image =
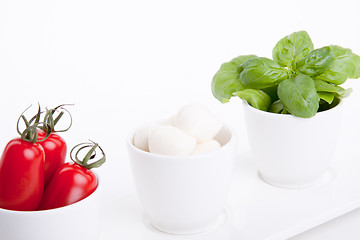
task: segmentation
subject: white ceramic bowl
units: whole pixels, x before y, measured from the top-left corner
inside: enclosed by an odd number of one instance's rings
[[[100,181],[96,190],[88,197],[80,201],[70,205],[54,209],[38,211],[19,211],[0,209],[0,238],[4,240],[22,240],[26,239],[43,240],[78,240],[82,239],[91,240],[97,240],[99,237],[99,197],[101,189]]]
[[[161,231],[174,234],[189,234],[201,232],[212,228],[217,221],[225,206],[228,194],[228,188],[231,178],[235,154],[235,136],[233,131],[226,127],[224,127],[215,138],[222,146],[221,148],[204,154],[184,156],[168,156],[150,153],[140,150],[133,145],[133,133],[128,139],[127,143],[133,175],[139,197],[146,215],[150,220],[152,226]]]
[[[342,101],[335,107],[329,110],[317,113],[314,117],[308,118],[303,118],[297,117],[287,114],[279,114],[262,111],[252,107],[244,101],[243,106],[250,146],[259,173],[262,179],[273,185],[286,188],[300,188],[312,186],[321,182],[326,171],[330,166],[334,150],[336,146],[341,120],[341,115],[343,107]]]

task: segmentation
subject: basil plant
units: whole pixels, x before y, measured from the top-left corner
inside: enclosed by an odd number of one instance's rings
[[[228,102],[231,97],[237,96],[246,101],[252,106],[261,110],[276,113],[287,114],[291,114],[298,117],[307,118],[313,117],[319,111],[323,111],[331,108],[337,105],[340,99],[349,95],[351,90],[340,87],[348,78],[355,79],[360,78],[360,56],[356,55],[349,49],[334,45],[326,46],[321,48],[315,49],[309,35],[304,31],[299,31],[283,38],[275,45],[272,54],[273,59],[251,55],[243,55],[235,58],[228,62],[222,64],[220,68],[213,78],[212,83],[212,93],[220,102],[224,103]]]

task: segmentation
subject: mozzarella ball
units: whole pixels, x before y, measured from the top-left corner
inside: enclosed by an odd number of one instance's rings
[[[172,126],[160,126],[152,131],[149,136],[148,142],[149,144],[149,152],[153,153],[165,155],[180,156],[188,155],[194,151],[196,144],[196,138],[187,134],[181,130],[176,128]]]
[[[222,127],[222,124],[216,117],[213,113],[201,104],[188,104],[181,109],[178,113],[175,120],[174,126],[197,138],[198,142],[202,142],[210,140],[219,132]]]
[[[200,154],[209,152],[217,149],[221,147],[219,143],[215,140],[211,139],[213,140],[205,141],[207,142],[198,143],[195,148],[193,152],[192,151],[192,155]]]
[[[173,116],[159,123],[162,125],[173,126],[174,126],[174,122],[175,122],[176,115]]]
[[[149,151],[148,141],[148,137],[151,131],[161,125],[153,123],[145,126],[139,129],[135,134],[133,141],[134,146],[144,151]]]

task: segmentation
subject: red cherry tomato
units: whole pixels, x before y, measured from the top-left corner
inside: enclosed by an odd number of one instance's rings
[[[44,176],[44,151],[40,144],[36,143],[32,143],[18,138],[10,141],[6,146],[2,154],[0,161],[0,207],[3,208],[13,210],[21,210],[25,211],[36,210],[39,205],[43,194]]]
[[[65,162],[67,147],[66,143],[64,139],[58,135],[54,133],[51,133],[49,137],[44,141],[39,143],[43,148],[45,152],[45,163],[44,167],[45,173],[45,180],[44,187],[46,188],[58,168],[65,163]],[[45,131],[39,130],[39,139],[43,139],[46,135]]]
[[[98,185],[97,179],[95,175],[92,171],[85,168],[75,163],[66,163],[57,170],[48,186],[45,190],[41,203],[39,207],[39,210],[51,209],[65,206],[79,201],[85,198],[95,191]]]
[[[57,208],[72,204],[81,200],[87,197],[95,191],[98,185],[98,181],[96,175],[89,169],[100,167],[106,160],[105,154],[101,148],[97,143],[92,142],[88,143],[82,143],[75,146],[71,151],[70,156],[74,163],[66,163],[57,170],[49,184],[45,190],[44,194],[39,207],[39,210],[43,210]],[[79,152],[87,148],[91,148],[81,161],[78,157]],[[99,160],[93,161],[96,156],[96,148],[100,149],[102,156]],[[76,152],[74,157],[72,156],[72,152]],[[89,163],[89,159],[94,162]],[[77,149],[77,151],[73,150]]]

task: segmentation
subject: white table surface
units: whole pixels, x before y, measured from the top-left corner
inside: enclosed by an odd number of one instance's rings
[[[341,239],[352,240],[356,240],[360,238],[360,230],[359,226],[360,220],[360,209],[356,209],[356,210],[337,218],[305,232],[298,235],[290,239],[293,240],[336,240]]]

